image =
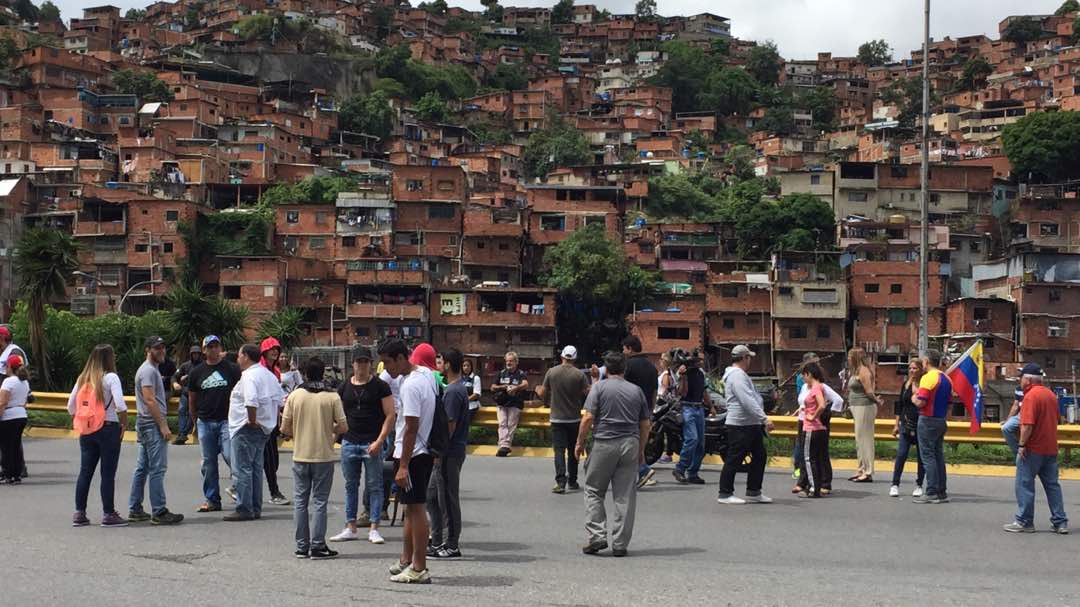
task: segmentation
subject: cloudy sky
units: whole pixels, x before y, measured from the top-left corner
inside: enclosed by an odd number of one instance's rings
[[[909,56],[910,51],[921,46],[924,3],[920,0],[726,0],[722,2],[706,2],[699,0],[658,0],[659,13],[666,15],[712,12],[732,19],[732,34],[741,39],[774,40],[786,58],[813,58],[818,51],[830,51],[838,55],[853,55],[859,44],[869,39],[884,38],[892,45],[896,58]],[[1007,15],[1053,13],[1062,0],[934,0],[930,34],[936,38],[980,34],[997,35],[997,23]],[[593,0],[594,4],[615,12],[632,12],[635,0]],[[78,17],[86,3],[73,0],[53,0],[62,10],[65,18]],[[503,5],[534,6],[552,6],[556,0],[502,0]],[[120,0],[112,3],[125,9],[144,6],[150,2]],[[448,0],[449,4],[481,9],[479,0]]]

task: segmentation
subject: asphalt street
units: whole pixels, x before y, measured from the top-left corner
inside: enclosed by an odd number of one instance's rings
[[[553,495],[553,465],[546,459],[469,456],[462,473],[463,559],[431,562],[432,586],[406,586],[389,583],[386,570],[400,551],[401,527],[384,527],[385,546],[356,542],[336,545],[342,555],[334,561],[299,561],[293,558],[292,508],[266,505],[261,522],[224,523],[220,514],[195,514],[201,500],[198,446],[169,447],[168,507],[188,518],[176,528],[135,525],[120,529],[101,529],[96,478],[88,513],[95,526],[74,529],[70,525],[78,457],[75,440],[28,440],[25,448],[32,477],[19,487],[0,487],[0,594],[3,605],[301,605],[342,603],[396,605],[871,605],[1080,605],[1080,537],[1051,535],[1041,490],[1035,518],[1040,533],[1017,536],[1000,531],[1015,510],[1011,478],[950,477],[951,504],[922,505],[887,497],[888,483],[852,484],[838,479],[833,498],[803,500],[789,494],[790,478],[778,471],[767,476],[765,490],[777,501],[770,505],[722,506],[715,503],[718,469],[703,470],[708,486],[677,486],[667,469],[659,469],[657,485],[639,493],[637,521],[629,558],[589,557],[579,552],[583,537],[583,494]],[[136,446],[124,444],[115,500],[124,515]],[[330,533],[343,525],[343,482],[337,470],[331,502]],[[1067,511],[1075,517],[1080,510],[1080,482],[1063,482]],[[291,495],[291,465],[288,453],[282,453],[280,480],[287,495]]]

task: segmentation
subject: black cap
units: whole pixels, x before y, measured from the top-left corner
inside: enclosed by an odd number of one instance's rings
[[[372,361],[374,358],[371,348],[363,346],[355,346],[352,351],[352,361],[365,360]]]
[[[145,339],[144,346],[146,348],[154,348],[160,345],[165,345],[165,340],[159,336],[151,336]]]

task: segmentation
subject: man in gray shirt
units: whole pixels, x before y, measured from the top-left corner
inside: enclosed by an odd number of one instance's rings
[[[563,494],[568,490],[575,491],[579,489],[578,480],[578,461],[574,451],[580,424],[582,403],[589,389],[585,374],[574,366],[577,358],[577,349],[572,345],[566,345],[561,352],[561,364],[548,370],[544,378],[541,386],[537,388],[537,396],[544,400],[551,408],[550,423],[556,475],[556,483],[552,489],[552,493]]]
[[[160,336],[153,336],[146,339],[144,346],[146,358],[137,371],[135,379],[135,393],[137,413],[136,429],[138,438],[138,457],[132,480],[128,519],[131,523],[149,521],[156,525],[169,525],[181,522],[184,515],[170,513],[166,507],[164,480],[167,467],[167,447],[171,434],[167,421],[167,403],[163,382],[158,367],[166,357],[166,343]],[[151,509],[150,514],[143,510],[143,494],[148,480]]]
[[[633,529],[636,501],[636,489],[639,465],[644,462],[644,445],[650,429],[650,410],[644,394],[640,388],[624,379],[626,360],[622,353],[610,352],[604,356],[607,378],[594,385],[585,401],[585,414],[581,422],[575,452],[580,459],[585,453],[585,439],[593,428],[593,444],[587,461],[585,482],[587,543],[583,548],[584,554],[596,554],[608,547],[607,532],[607,520],[604,502],[607,489],[611,485],[615,514],[611,536],[612,554],[617,557],[626,556]]]
[[[771,503],[772,499],[761,493],[767,457],[764,441],[765,433],[773,427],[763,408],[763,399],[753,384],[747,372],[755,355],[746,345],[737,345],[732,350],[732,364],[725,372],[723,379],[727,412],[725,423],[728,446],[720,479],[718,502],[722,504],[737,505],[748,503]],[[746,498],[741,498],[734,496],[734,483],[736,472],[748,454],[752,457],[748,472]]]

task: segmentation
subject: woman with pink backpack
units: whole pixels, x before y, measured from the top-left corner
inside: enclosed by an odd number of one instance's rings
[[[76,507],[72,523],[74,527],[88,526],[90,522],[86,515],[88,496],[95,469],[100,465],[100,490],[103,510],[102,527],[125,527],[129,522],[117,513],[114,506],[114,486],[124,428],[126,428],[127,416],[121,381],[116,372],[115,353],[111,345],[98,345],[93,350],[69,397],[68,410],[72,416],[74,429],[80,436],[81,461],[75,496]]]

